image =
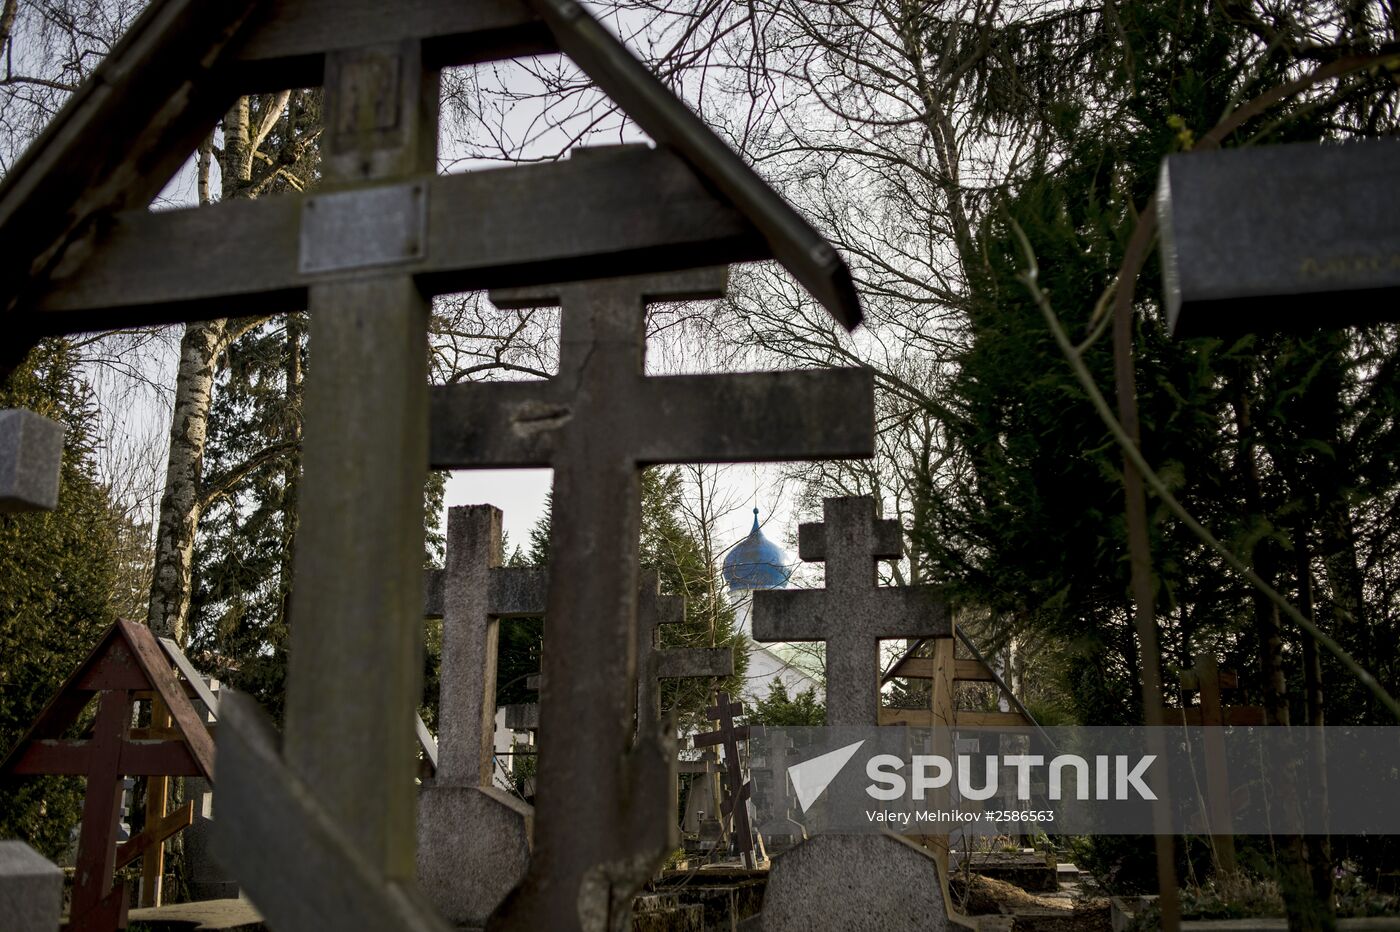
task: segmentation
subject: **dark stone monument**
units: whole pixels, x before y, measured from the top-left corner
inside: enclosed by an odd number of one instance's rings
[[[1167,317],[1176,336],[1221,335],[1317,327],[1320,319],[1330,327],[1393,318],[1400,289],[1400,232],[1394,221],[1400,201],[1400,141],[1388,139],[1340,144],[1304,143],[1172,154],[1163,161],[1157,194]]]

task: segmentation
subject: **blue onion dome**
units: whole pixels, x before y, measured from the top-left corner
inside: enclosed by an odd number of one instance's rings
[[[747,537],[730,549],[723,562],[723,574],[730,591],[781,588],[787,585],[796,565],[782,548],[765,537],[760,528],[758,519],[759,509],[754,507],[754,521],[752,529]]]

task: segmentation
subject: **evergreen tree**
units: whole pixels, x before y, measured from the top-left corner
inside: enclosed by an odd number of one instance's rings
[[[19,741],[39,712],[115,620],[119,595],[118,538],[140,530],[123,526],[122,512],[110,500],[109,491],[98,478],[95,458],[95,409],[88,388],[75,369],[72,352],[64,340],[42,342],[0,392],[0,408],[24,407],[61,422],[65,428],[59,504],[53,513],[0,514],[0,754],[6,753]],[[24,839],[48,858],[60,858],[68,849],[70,832],[82,816],[83,780],[63,777],[10,777],[0,793],[0,837]]]
[[[817,698],[814,687],[809,687],[791,698],[786,686],[780,678],[775,677],[770,684],[768,695],[756,701],[753,708],[749,711],[746,720],[750,725],[763,725],[779,727],[817,727],[825,724],[825,704]]]
[[[1023,231],[1037,260],[1040,286],[1076,342],[1089,336],[1143,205],[1150,202],[1163,155],[1194,146],[1226,113],[1342,50],[1364,51],[1392,38],[1391,28],[1360,7],[1322,4],[1268,25],[1230,5],[1152,1],[1018,24],[977,39],[996,51],[978,64],[986,111],[1007,124],[1037,123],[1043,154],[1015,184],[998,193],[975,231],[981,264],[969,267],[968,347],[960,356],[947,420],[966,467],[954,480],[928,474],[918,533],[934,579],[992,616],[997,637],[1032,636],[1048,648],[1036,665],[1059,678],[1077,719],[1090,724],[1140,722],[1140,661],[1132,621],[1120,453],[1065,363],[1020,275],[1028,266],[1016,233]],[[1337,333],[1175,341],[1165,331],[1154,264],[1137,280],[1133,348],[1143,453],[1191,511],[1283,592],[1315,595],[1316,615],[1391,691],[1397,686],[1393,585],[1372,567],[1400,541],[1400,527],[1381,517],[1396,501],[1393,325]],[[1303,680],[1309,647],[1295,630],[1278,634],[1277,611],[1160,507],[1150,516],[1154,585],[1168,683],[1198,655],[1213,655],[1246,674],[1241,702],[1282,702],[1295,721],[1305,720]],[[1339,139],[1394,131],[1398,86],[1382,66],[1343,78],[1308,96],[1275,102],[1229,136],[1226,145]],[[1376,721],[1375,710],[1329,662],[1323,669],[1328,688],[1356,698],[1329,720]],[[1084,355],[1097,383],[1111,395],[1114,357],[1103,340]],[[1277,691],[1269,666],[1280,653],[1292,687]],[[1320,49],[1320,35],[1338,46]]]

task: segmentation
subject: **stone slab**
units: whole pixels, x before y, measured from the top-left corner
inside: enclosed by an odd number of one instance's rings
[[[57,422],[25,409],[0,409],[0,512],[50,511],[57,507],[63,439],[63,426]]]
[[[1282,917],[1255,917],[1249,918],[1221,920],[1183,920],[1180,925],[1182,932],[1285,932],[1288,928],[1287,920]],[[1111,923],[1113,932],[1124,932],[1131,927],[1138,913],[1154,903],[1158,897],[1154,896],[1111,897]],[[1337,932],[1400,932],[1400,917],[1355,917],[1337,919]]]
[[[221,898],[209,900],[175,904],[152,908],[134,909],[129,912],[129,922],[133,925],[139,924],[152,932],[267,932],[261,915],[248,900],[236,898]]]
[[[524,876],[529,863],[534,809],[506,792],[493,787],[447,786],[435,785],[424,788],[418,800],[418,879],[427,897],[447,920],[457,925],[481,926]]]
[[[1400,288],[1400,233],[1393,221],[1400,196],[1400,144],[1390,139],[1335,145],[1306,143],[1172,154],[1163,161],[1157,202],[1162,234],[1162,261],[1168,320],[1176,336],[1342,326],[1392,315]]]
[[[820,835],[774,858],[758,927],[767,932],[810,932],[814,929],[840,929],[852,932],[943,932],[951,927],[935,860],[924,850],[892,834],[868,835]]]
[[[64,880],[63,871],[21,840],[0,841],[0,928],[10,932],[54,932],[59,928]]]

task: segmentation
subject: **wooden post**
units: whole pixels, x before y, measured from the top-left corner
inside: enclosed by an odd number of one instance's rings
[[[933,639],[932,673],[933,677],[930,683],[930,706],[934,731],[934,746],[931,753],[953,760],[953,746],[952,730],[956,724],[954,678],[955,664],[955,639],[950,637]],[[947,881],[949,865],[950,834],[944,833],[924,836],[923,842],[938,863],[942,878]],[[946,786],[934,791],[932,806],[938,810],[949,808],[950,794]]]
[[[142,877],[139,901],[140,907],[156,907],[161,906],[165,847],[163,839],[153,843],[149,851],[142,856]],[[156,825],[165,817],[169,797],[170,781],[168,776],[152,776],[147,778],[146,791],[146,825]],[[157,695],[151,701],[151,729],[155,734],[170,728],[172,721],[169,711]]]
[[[395,267],[423,250],[410,232],[422,226],[412,212],[426,210],[421,176],[435,168],[438,73],[422,69],[420,42],[407,42],[327,53],[323,169],[327,193],[307,200],[302,225],[302,267],[337,272],[369,269],[363,277],[341,277],[310,286],[311,321],[304,460],[296,549],[284,749],[287,766],[314,794],[329,819],[350,834],[369,868],[388,881],[412,881],[415,869],[415,736],[413,713],[421,693],[423,520],[423,490],[427,469],[427,302],[409,275]],[[359,191],[334,192],[335,185],[413,177],[384,202]],[[352,257],[351,265],[325,266]]]
[[[1231,812],[1224,740],[1219,728],[1225,724],[1221,695],[1220,673],[1215,657],[1199,657],[1195,664],[1195,678],[1200,700],[1202,725],[1209,726],[1203,734],[1208,802],[1211,825],[1222,827],[1223,831],[1210,835],[1219,869],[1224,872],[1233,872],[1237,868],[1233,832],[1227,830],[1231,820]]]

